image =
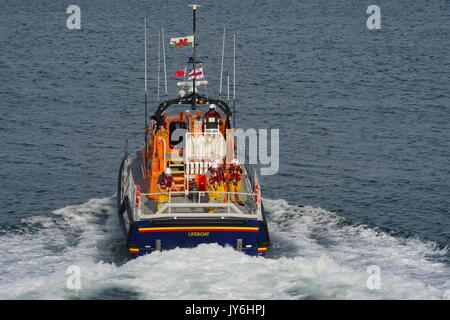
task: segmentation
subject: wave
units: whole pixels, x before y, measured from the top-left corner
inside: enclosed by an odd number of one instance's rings
[[[22,232],[9,233],[0,236],[0,263],[2,267],[0,278],[0,299],[244,299],[450,299],[450,271],[448,265],[440,260],[449,250],[436,247],[434,243],[412,238],[395,237],[372,228],[347,224],[345,220],[323,209],[291,205],[285,201],[265,199],[264,203],[268,216],[273,245],[267,258],[246,256],[229,248],[224,248],[214,244],[202,245],[192,249],[178,249],[156,253],[128,261],[116,213],[115,198],[93,199],[82,205],[70,206],[54,211],[48,217],[36,216],[22,220]],[[67,268],[72,265],[79,266],[81,274],[81,290],[70,290],[67,286],[68,277]],[[380,289],[370,290],[367,285],[368,277],[367,268],[374,264],[380,268]]]

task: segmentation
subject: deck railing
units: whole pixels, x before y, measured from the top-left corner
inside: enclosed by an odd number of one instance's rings
[[[140,218],[152,218],[166,216],[190,216],[188,217],[211,215],[248,217],[254,215],[260,215],[261,202],[258,192],[249,193],[241,192],[204,191],[168,191],[170,192],[152,193],[142,193],[141,197],[164,195],[168,195],[168,201],[164,202],[161,202],[159,210],[149,215],[142,212],[140,203],[137,209]],[[245,204],[251,204],[243,207],[250,210],[250,212],[247,210],[241,210],[240,206],[231,200],[236,195],[251,197],[249,201],[244,201]],[[199,212],[179,212],[182,208],[191,210],[196,208],[205,209],[223,209],[219,212],[215,211],[213,213]],[[225,201],[214,202],[210,202],[208,195],[212,193],[224,195]],[[193,200],[189,197],[195,195],[197,195]],[[178,212],[174,212],[176,208]],[[183,199],[184,197],[184,201],[179,201]]]

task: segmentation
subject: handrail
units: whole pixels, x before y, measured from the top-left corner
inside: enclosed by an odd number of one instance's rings
[[[250,193],[236,192],[232,192],[212,191],[203,191],[195,190],[197,191],[192,190],[186,191],[188,190],[184,191],[174,191],[155,193],[141,193],[141,196],[161,195],[164,194],[180,194],[199,193],[210,193],[229,194],[236,194],[249,195],[254,196],[258,194],[255,192]]]
[[[166,213],[160,213],[158,214],[150,214],[152,215],[145,214],[141,214],[140,217],[142,219],[161,219],[168,218],[172,219],[185,218],[183,217],[190,218],[204,218],[206,213],[170,213],[172,214]],[[241,218],[243,219],[256,218],[259,216],[256,214],[251,214],[229,213],[220,213],[214,212],[216,213],[208,213],[207,216],[209,217],[226,218],[224,217],[231,218]]]
[[[163,203],[162,204],[161,208],[151,215],[143,214],[139,213],[140,217],[160,217],[163,215],[167,214],[171,215],[172,213],[172,208],[216,208],[227,209],[227,212],[217,213],[219,215],[233,216],[238,215],[241,217],[250,216],[259,214],[257,204],[252,201],[253,206],[257,211],[256,213],[242,212],[240,208],[239,209],[229,196],[226,202],[201,202],[201,195],[213,193],[217,194],[246,195],[252,199],[257,194],[254,192],[250,193],[242,192],[236,192],[210,191],[212,190],[204,191],[189,191],[174,191],[150,193],[141,193],[142,196],[168,195],[168,201]],[[185,200],[190,194],[199,194],[196,200],[192,199],[191,202],[173,202],[171,198],[175,195],[183,195]],[[182,213],[188,216],[196,213]],[[181,213],[173,213],[174,214],[178,215]]]

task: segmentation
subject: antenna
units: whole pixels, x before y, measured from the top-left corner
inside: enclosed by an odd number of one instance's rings
[[[236,38],[234,33],[233,36],[233,120],[234,128],[236,128],[236,110],[235,106],[236,98]]]
[[[225,39],[226,29],[224,26],[223,37],[222,55],[221,64],[220,80],[220,84],[219,97],[220,97],[222,93],[222,83],[223,73],[224,59],[225,43]]]
[[[236,47],[235,34],[233,34],[233,98],[235,101],[236,97]]]
[[[145,143],[145,156],[144,161],[145,171],[147,171],[147,163],[148,141],[147,135],[148,131],[148,114],[147,93],[147,29],[146,16],[144,19],[144,96],[145,118],[145,130],[144,128],[145,136],[144,135]]]
[[[227,75],[227,90],[228,88],[227,93],[227,100],[230,101],[230,77],[228,73]]]
[[[161,31],[158,27],[158,58],[157,75],[157,100],[159,103],[160,99],[160,60],[161,42]]]
[[[166,64],[165,47],[164,29],[162,26],[162,40],[163,56],[164,72],[165,86],[165,90],[166,98],[168,93],[167,86],[167,77]]]
[[[147,29],[146,16],[144,19],[144,82],[145,102],[145,126],[147,129]]]

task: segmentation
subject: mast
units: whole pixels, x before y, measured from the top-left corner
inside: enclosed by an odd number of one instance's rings
[[[196,98],[196,80],[195,73],[197,61],[196,60],[196,9],[201,6],[199,5],[193,4],[188,6],[192,7],[193,13],[193,34],[194,38],[193,45],[193,70],[194,74],[193,81],[193,91],[194,103],[193,107],[195,108]]]

